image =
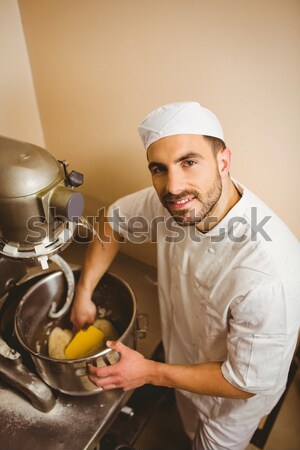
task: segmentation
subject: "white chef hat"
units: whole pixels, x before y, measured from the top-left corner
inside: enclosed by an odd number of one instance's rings
[[[223,131],[219,121],[213,112],[203,107],[198,102],[177,102],[164,105],[151,112],[143,121],[138,128],[139,133],[146,151],[151,144],[164,137],[169,136],[183,134],[191,134],[204,135],[218,138],[224,141]]]

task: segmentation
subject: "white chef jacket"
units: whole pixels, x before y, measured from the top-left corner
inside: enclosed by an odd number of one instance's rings
[[[288,372],[297,341],[300,311],[300,281],[299,277],[300,255],[298,240],[272,210],[239,183],[234,181],[242,197],[238,202],[214,228],[205,234],[198,231],[194,226],[182,227],[174,222],[169,213],[160,203],[154,188],[147,188],[118,200],[108,209],[113,228],[128,239],[137,242],[158,240],[158,282],[163,341],[167,363],[184,364],[223,361],[221,369],[226,380],[234,386],[256,395],[248,399],[231,399],[201,395],[185,391],[180,391],[189,398],[201,412],[209,417],[239,423],[268,414],[277,402],[285,389]]]

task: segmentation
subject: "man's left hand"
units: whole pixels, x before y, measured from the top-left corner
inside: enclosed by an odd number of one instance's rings
[[[120,353],[120,361],[110,366],[102,367],[97,368],[91,365],[88,365],[90,379],[96,386],[101,387],[105,390],[110,389],[121,388],[125,391],[131,390],[143,385],[144,384],[149,382],[148,377],[150,372],[149,371],[152,361],[148,360],[140,353],[126,346],[119,341],[107,341],[106,346]]]

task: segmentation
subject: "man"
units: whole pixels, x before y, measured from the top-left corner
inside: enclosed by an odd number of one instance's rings
[[[300,262],[298,241],[274,213],[256,197],[230,176],[230,150],[226,147],[221,126],[215,115],[195,102],[181,102],[162,106],[148,115],[138,129],[146,151],[154,188],[147,188],[123,198],[110,207],[108,215],[115,218],[111,224],[103,221],[101,228],[104,244],[95,241],[89,247],[72,312],[71,319],[77,328],[93,322],[95,315],[95,306],[91,301],[91,295],[100,277],[104,274],[120,247],[119,235],[131,240],[138,230],[132,219],[149,227],[142,230],[151,237],[156,233],[158,248],[158,280],[163,339],[166,358],[166,364],[151,361],[119,342],[108,342],[108,346],[118,351],[121,356],[120,363],[104,368],[89,367],[92,382],[104,389],[116,388],[133,389],[147,383],[176,388],[178,405],[186,431],[193,440],[193,449],[240,450],[247,446],[262,416],[269,413],[284,391],[289,368],[297,340],[299,321],[299,306],[300,286],[298,273]]]

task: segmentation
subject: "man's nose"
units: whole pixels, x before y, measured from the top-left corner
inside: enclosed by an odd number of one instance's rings
[[[168,173],[167,177],[166,192],[176,195],[180,194],[185,189],[184,184],[184,179],[180,173],[176,170],[169,170]]]

